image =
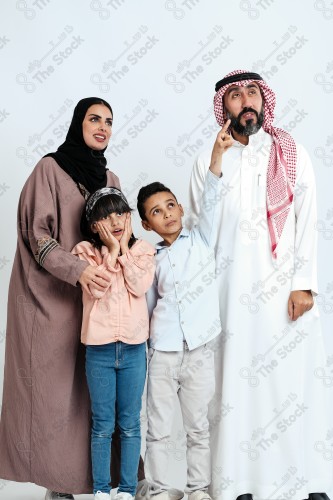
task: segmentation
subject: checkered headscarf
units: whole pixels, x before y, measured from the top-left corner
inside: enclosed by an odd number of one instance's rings
[[[293,198],[294,187],[296,178],[296,168],[297,158],[296,145],[292,137],[285,131],[272,125],[274,117],[275,100],[275,94],[258,74],[249,72],[244,70],[237,70],[230,73],[222,80],[216,84],[216,93],[214,97],[214,111],[218,124],[223,128],[224,120],[224,110],[223,97],[227,89],[232,85],[245,86],[255,81],[262,91],[264,108],[264,116],[263,129],[272,136],[273,141],[270,153],[267,175],[267,220],[271,242],[271,248],[274,259],[277,256],[276,249],[284,227],[290,208]],[[238,76],[244,74],[244,77]]]

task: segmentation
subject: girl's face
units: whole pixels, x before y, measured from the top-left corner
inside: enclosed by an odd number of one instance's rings
[[[98,222],[108,229],[116,239],[120,240],[124,232],[126,218],[127,212],[122,213],[118,213],[112,212],[108,216],[104,218],[99,220]],[[91,225],[92,232],[97,233],[98,229],[96,222]]]
[[[82,123],[83,138],[88,147],[94,150],[102,150],[106,148],[112,133],[112,122],[113,118],[111,112],[107,106],[100,104],[94,104],[88,108],[84,119]]]

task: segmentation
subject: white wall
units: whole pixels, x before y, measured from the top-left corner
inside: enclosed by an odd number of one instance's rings
[[[0,13],[0,62],[1,66],[0,133],[1,142],[0,211],[2,234],[0,257],[1,298],[0,303],[0,387],[2,387],[5,340],[7,291],[16,243],[16,209],[21,188],[39,158],[62,143],[76,103],[81,98],[93,95],[99,96],[110,102],[114,111],[113,137],[107,152],[108,166],[120,177],[123,189],[134,207],[138,187],[156,179],[171,187],[188,208],[188,181],[195,156],[199,151],[211,148],[218,129],[212,111],[214,84],[228,72],[239,67],[260,72],[277,93],[277,125],[291,132],[295,139],[306,147],[313,161],[318,187],[318,213],[320,308],[328,355],[327,376],[332,377],[333,342],[332,337],[333,299],[333,279],[331,259],[333,247],[333,202],[332,198],[333,164],[333,57],[332,52],[333,6],[329,0],[228,0],[171,0],[167,1],[89,0],[22,0],[2,2]],[[178,483],[182,485],[185,468],[184,457],[177,461],[172,455]],[[175,423],[175,446],[181,450],[183,439],[176,439],[182,424]],[[6,499],[15,486],[11,485],[0,491],[0,497]],[[136,219],[136,234],[142,232]]]

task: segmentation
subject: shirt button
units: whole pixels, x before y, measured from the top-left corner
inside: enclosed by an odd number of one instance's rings
[[[181,300],[179,300],[178,303],[181,304]]]
[[[175,267],[175,264],[172,264],[172,267]]]
[[[181,321],[182,326],[184,323],[184,321]]]
[[[180,283],[177,281],[174,283],[177,285]]]

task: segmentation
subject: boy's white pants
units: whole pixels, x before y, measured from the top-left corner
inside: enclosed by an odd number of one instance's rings
[[[185,341],[183,345],[183,351],[171,352],[159,351],[149,348],[148,361],[147,404],[147,412],[148,424],[145,461],[145,469],[151,488],[151,494],[155,495],[171,488],[167,483],[168,457],[170,452],[179,453],[179,448],[171,439],[171,435],[174,413],[178,397],[183,418],[183,424],[187,439],[187,485],[185,490],[187,494],[197,490],[207,490],[211,480],[211,465],[209,441],[208,405],[214,394],[215,385],[214,362],[214,354],[210,346],[213,341],[190,351]]]

